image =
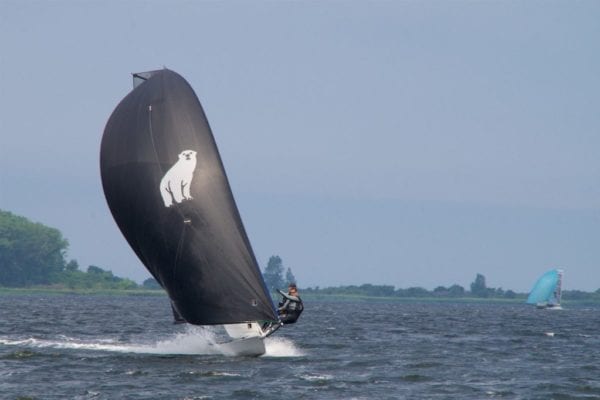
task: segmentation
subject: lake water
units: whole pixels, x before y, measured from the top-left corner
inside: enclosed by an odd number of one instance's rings
[[[297,325],[285,327],[267,341],[267,354],[257,358],[230,357],[222,354],[212,345],[213,335],[207,330],[172,324],[167,297],[74,296],[70,295],[0,295],[0,399],[369,399],[600,399],[600,306],[566,306],[564,310],[540,310],[521,304],[477,303],[337,302],[307,301],[305,311]]]

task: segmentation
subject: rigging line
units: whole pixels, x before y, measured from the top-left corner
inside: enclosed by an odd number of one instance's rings
[[[163,168],[159,158],[156,146],[154,139],[154,135],[152,127],[152,104],[148,105],[148,118],[149,130],[150,138],[156,161],[160,169],[162,174],[164,175],[166,171]]]
[[[188,219],[185,219],[177,248],[176,254],[175,255],[175,259],[173,267],[173,274],[175,274],[176,273],[183,247],[184,240],[186,235],[185,236],[186,230],[186,226],[190,223]]]

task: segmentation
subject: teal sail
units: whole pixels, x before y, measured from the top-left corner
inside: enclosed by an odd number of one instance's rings
[[[547,272],[538,279],[530,293],[527,300],[527,304],[534,304],[543,307],[556,307],[560,306],[562,286],[562,282],[563,270],[559,269],[555,269]]]

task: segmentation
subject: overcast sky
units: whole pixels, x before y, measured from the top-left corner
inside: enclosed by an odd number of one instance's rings
[[[457,283],[466,287],[482,272],[490,286],[527,292],[542,273],[557,266],[565,269],[565,289],[597,290],[600,286],[600,1],[320,1],[296,2],[90,1],[52,1],[0,0],[0,208],[60,229],[70,243],[68,258],[77,259],[82,270],[93,264],[140,282],[149,276],[119,232],[104,201],[99,172],[99,145],[106,121],[118,102],[131,90],[131,73],[167,67],[183,75],[196,91],[208,116],[253,247],[262,268],[271,255],[278,254],[294,272],[301,287],[367,283],[433,288]]]

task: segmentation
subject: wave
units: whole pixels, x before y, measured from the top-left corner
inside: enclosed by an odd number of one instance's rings
[[[22,339],[0,338],[0,345],[39,348],[72,349],[82,350],[145,354],[170,355],[230,355],[225,347],[218,342],[218,337],[210,328],[188,327],[185,332],[176,334],[171,337],[153,342],[131,343],[123,343],[115,339],[103,338],[98,338],[91,340],[86,340],[62,336],[57,339],[42,339],[33,337]],[[290,339],[270,337],[265,339],[266,357],[297,357],[305,355]]]
[[[176,334],[174,337],[152,343],[123,343],[113,339],[101,339],[85,340],[63,336],[57,339],[44,339],[34,338],[20,339],[0,338],[0,344],[6,345],[25,346],[37,348],[48,348],[67,349],[90,350],[129,353],[154,354],[220,354],[213,334],[207,330],[199,330],[194,332],[187,332]]]

